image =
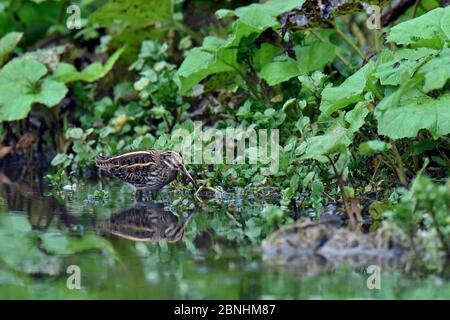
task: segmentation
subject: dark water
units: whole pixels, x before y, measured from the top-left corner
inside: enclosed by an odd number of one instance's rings
[[[261,262],[260,241],[269,233],[261,216],[267,203],[255,197],[250,201],[237,195],[218,199],[204,199],[203,203],[198,203],[188,194],[175,194],[167,192],[135,202],[131,189],[113,180],[92,181],[82,180],[76,182],[75,187],[53,192],[41,182],[13,181],[3,172],[0,176],[0,299],[22,298],[29,299],[275,299],[377,299],[450,298],[450,284],[438,278],[415,279],[396,271],[383,272],[381,279],[381,290],[368,290],[366,283],[368,275],[361,270],[354,270],[345,267],[321,273],[318,269],[313,277],[291,270],[274,269]],[[69,289],[75,282],[67,270],[73,265],[80,270],[80,289]]]

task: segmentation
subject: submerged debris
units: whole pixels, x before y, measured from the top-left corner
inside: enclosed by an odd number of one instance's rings
[[[313,275],[334,269],[342,265],[346,265],[350,267],[366,267],[373,264],[378,265],[384,269],[400,268],[404,263],[406,254],[410,250],[406,245],[406,237],[401,230],[386,224],[375,232],[365,234],[360,231],[353,231],[346,228],[339,228],[342,224],[340,218],[335,216],[326,216],[317,222],[306,219],[299,221],[295,224],[279,230],[262,242],[263,261],[270,266],[281,267],[291,267],[302,274]]]

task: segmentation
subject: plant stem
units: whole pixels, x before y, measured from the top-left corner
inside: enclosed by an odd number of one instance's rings
[[[373,30],[374,40],[375,51],[378,55],[380,52],[380,44],[378,36],[378,30],[376,29]]]
[[[341,173],[339,173],[336,167],[334,162],[330,156],[327,156],[332,166],[334,172],[336,176],[342,199],[347,214],[353,226],[354,222],[354,218],[352,214],[348,200],[348,198],[345,192],[345,188],[344,181],[342,177]]]
[[[395,167],[399,178],[401,183],[404,185],[407,185],[408,181],[407,180],[406,174],[404,168],[403,162],[401,158],[401,156],[397,148],[394,140],[390,139],[390,143],[394,154],[395,160]]]
[[[356,23],[351,23],[350,26],[351,31],[355,36],[358,42],[361,47],[365,47],[367,43],[366,44],[366,39],[364,36],[364,34]]]
[[[416,0],[415,4],[414,5],[413,11],[412,18],[415,18],[416,16],[418,7],[421,1],[422,0]]]
[[[348,44],[355,52],[357,54],[358,54],[363,60],[365,56],[363,52],[353,43],[351,39],[350,39],[340,30],[338,28],[335,23],[333,25],[338,36],[342,38],[342,40]]]
[[[181,22],[175,21],[173,21],[173,27],[174,27],[179,30],[186,33],[187,34],[198,43],[201,44],[202,44],[203,40],[203,36],[202,34],[198,32],[193,30]]]

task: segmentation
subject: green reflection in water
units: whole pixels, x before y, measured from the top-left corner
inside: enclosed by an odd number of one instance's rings
[[[0,189],[0,298],[47,299],[292,299],[422,299],[450,298],[450,283],[437,278],[414,279],[397,272],[382,275],[381,290],[368,290],[366,286],[367,274],[344,268],[310,277],[298,274],[293,270],[274,270],[262,264],[253,230],[246,230],[245,221],[258,216],[264,204],[249,203],[240,198],[196,206],[190,196],[162,194],[153,201],[134,203],[130,189],[115,182],[102,185],[98,182],[79,184],[75,192],[63,192],[43,197],[41,188],[24,183],[12,182],[3,176]],[[70,265],[79,265],[81,272],[81,290],[68,290],[66,283],[68,276],[65,269]],[[270,231],[262,228],[257,233],[261,236]],[[97,190],[108,190],[107,195]]]

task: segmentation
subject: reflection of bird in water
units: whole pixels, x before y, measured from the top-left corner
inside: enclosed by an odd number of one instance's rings
[[[157,191],[174,180],[180,171],[197,189],[197,184],[184,166],[182,157],[180,153],[173,151],[145,150],[136,150],[109,157],[101,157],[96,160],[96,165],[102,170],[107,172],[113,176],[132,186],[135,190],[144,189],[150,191]]]
[[[161,240],[169,242],[174,242],[178,241],[183,237],[185,227],[192,214],[180,221],[178,217],[169,210],[165,208],[162,204],[151,202],[138,202],[130,207],[112,215],[109,219],[96,222],[96,230],[102,233],[108,233],[137,242],[157,242]]]

